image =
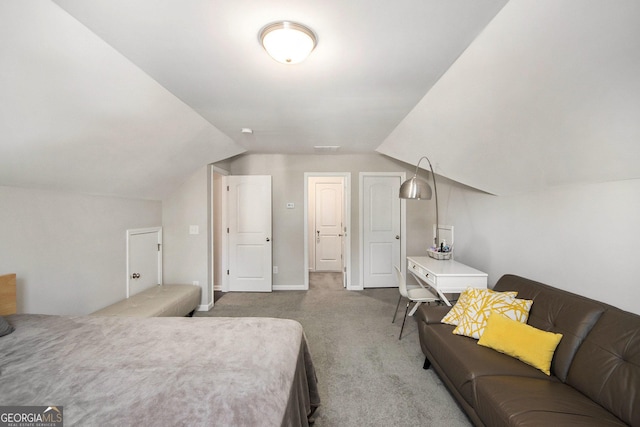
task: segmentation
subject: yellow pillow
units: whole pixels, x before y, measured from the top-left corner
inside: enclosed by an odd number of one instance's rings
[[[458,300],[447,314],[446,314],[440,322],[456,326],[459,324],[459,321],[471,303],[480,297],[488,293],[495,293],[513,296],[513,297],[517,296],[517,291],[499,292],[488,289],[481,289],[469,287],[460,294]]]
[[[562,338],[562,334],[543,331],[526,324],[512,320],[496,312],[491,312],[483,335],[479,340],[477,344],[490,348],[518,359],[540,370],[550,376],[550,366],[556,348]]]
[[[517,299],[512,296],[505,293],[494,292],[492,293],[485,293],[474,301],[470,303],[453,332],[455,334],[467,336],[473,338],[478,339],[482,336],[488,318],[492,310],[496,311],[514,320],[524,323],[528,320],[529,311],[533,302],[532,300]]]
[[[449,311],[442,319],[441,322],[452,325],[457,326],[460,318],[466,309],[471,299],[471,293],[477,293],[477,289],[469,287],[460,294],[458,300]]]

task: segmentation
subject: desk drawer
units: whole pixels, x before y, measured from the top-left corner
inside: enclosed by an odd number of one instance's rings
[[[430,285],[436,287],[436,277],[432,273],[425,269],[415,264],[410,262],[408,265],[409,270],[416,275],[426,282]]]

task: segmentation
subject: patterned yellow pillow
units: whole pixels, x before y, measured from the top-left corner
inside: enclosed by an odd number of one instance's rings
[[[458,300],[444,317],[442,318],[441,323],[457,326],[460,318],[473,298],[474,300],[477,296],[477,289],[469,287],[460,294]]]
[[[471,303],[467,308],[464,314],[459,320],[458,325],[452,333],[478,339],[482,336],[488,318],[492,310],[513,320],[523,323],[527,322],[530,309],[533,302],[532,300],[517,299],[512,296],[501,293],[496,292],[492,293],[486,293]]]
[[[508,295],[513,297],[517,297],[517,291],[499,292],[488,289],[481,289],[469,287],[460,294],[457,302],[443,318],[440,322],[456,326],[459,324],[460,319],[466,311],[470,304],[480,297],[486,294],[495,294]]]

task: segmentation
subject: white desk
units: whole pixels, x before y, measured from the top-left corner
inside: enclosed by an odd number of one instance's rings
[[[416,278],[421,285],[430,287],[436,291],[439,296],[446,305],[451,306],[451,304],[444,293],[460,293],[469,287],[480,288],[487,289],[487,273],[480,271],[454,260],[438,260],[425,256],[408,256],[407,261],[408,271]],[[416,305],[412,311],[413,315],[419,304]]]

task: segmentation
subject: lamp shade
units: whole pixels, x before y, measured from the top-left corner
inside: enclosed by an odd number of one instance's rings
[[[405,181],[401,186],[399,192],[399,197],[403,199],[423,199],[430,200],[432,197],[432,190],[428,183],[424,180],[414,175],[413,177]]]
[[[315,47],[317,43],[317,39],[315,33],[310,29],[303,25],[288,21],[282,21],[270,24],[264,27],[259,34],[260,40],[264,48],[271,57],[277,61],[286,64],[295,64],[304,61]]]

